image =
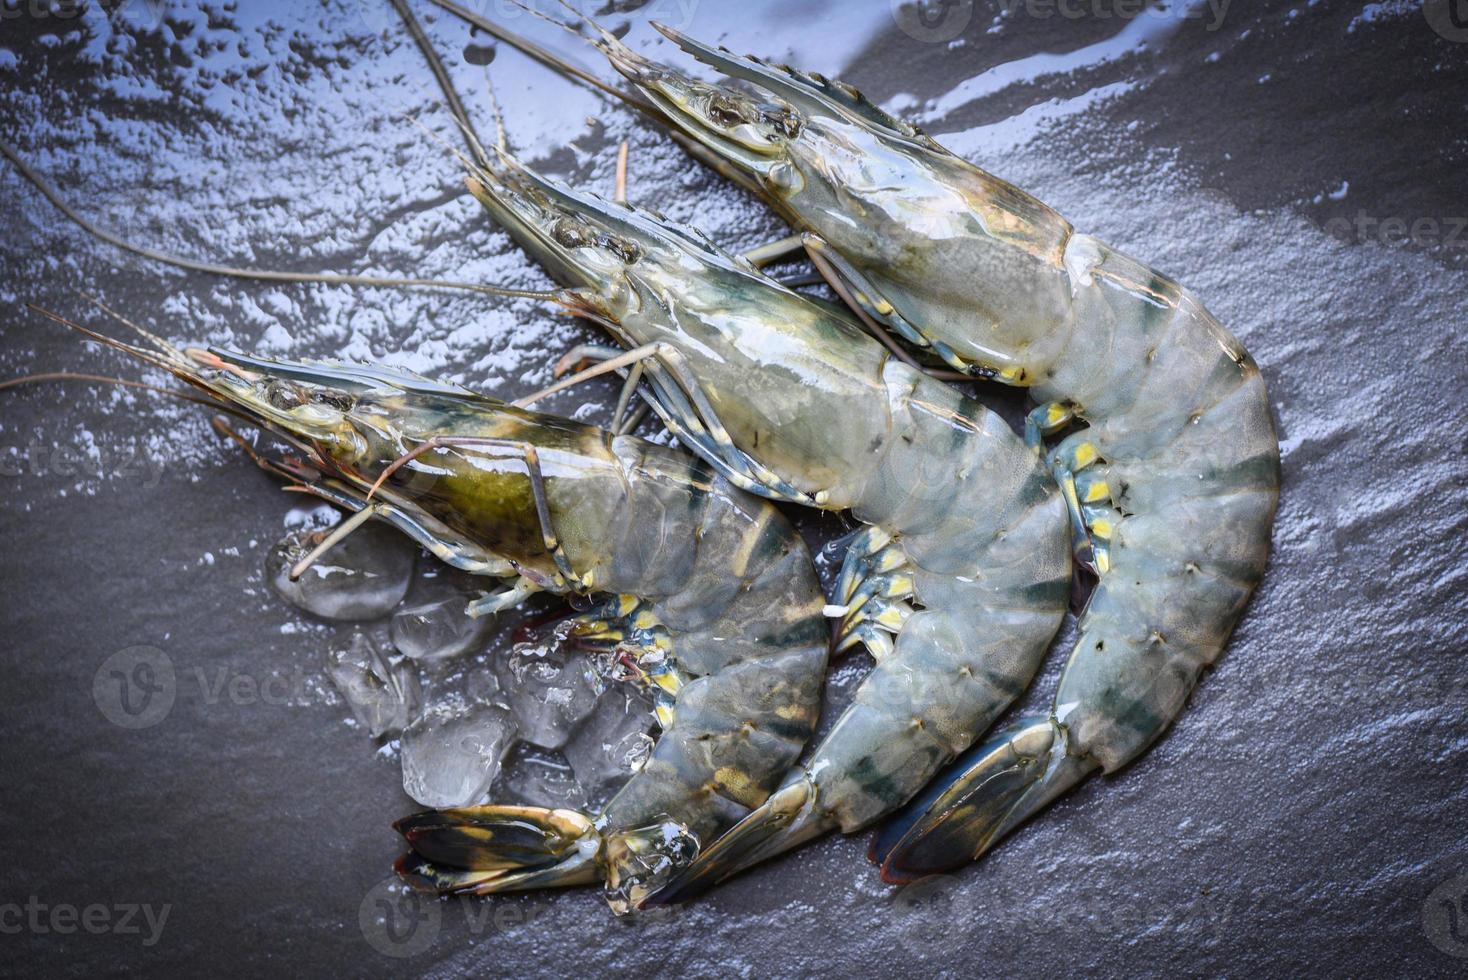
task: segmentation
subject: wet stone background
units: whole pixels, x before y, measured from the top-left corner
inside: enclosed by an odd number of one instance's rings
[[[1123,3],[966,0],[932,3],[616,1],[591,12],[631,27],[630,43],[668,52],[646,21],[847,78],[970,157],[1194,288],[1263,366],[1279,423],[1285,480],[1270,571],[1225,656],[1169,735],[1127,772],[1089,783],[974,867],[900,891],[881,886],[865,857],[866,837],[825,840],[749,874],[689,908],[617,921],[590,890],[437,903],[402,896],[387,872],[400,848],[388,822],[411,810],[391,748],[379,753],[325,678],[326,651],[340,630],[285,605],[264,582],[265,555],[304,512],[211,431],[201,413],[130,391],[58,385],[0,392],[0,775],[0,955],[5,973],[88,975],[138,966],[168,972],[555,975],[578,969],[646,975],[1038,975],[1056,971],[1460,975],[1468,961],[1468,678],[1465,674],[1465,317],[1468,29],[1446,2],[1172,3],[1167,17]],[[460,190],[457,163],[406,116],[455,141],[428,72],[384,1],[5,3],[0,4],[0,134],[85,213],[143,243],[196,257],[276,268],[396,273],[532,286],[541,276]],[[553,359],[592,330],[524,303],[445,293],[265,285],[183,273],[121,254],[79,233],[8,166],[0,167],[0,377],[52,370],[138,372],[25,310],[29,301],[92,320],[85,291],[170,337],[277,354],[381,359],[513,397],[546,382]],[[416,2],[480,125],[488,129],[487,62],[516,148],[542,169],[608,192],[617,142],[631,141],[631,194],[742,248],[782,233],[758,204],[690,162],[644,122],[469,32]],[[552,406],[595,422],[608,420],[614,387],[587,385]],[[472,4],[569,53],[575,41],[499,2]],[[866,666],[857,658],[835,667],[829,705],[839,709]],[[816,545],[841,529],[838,520],[798,517]],[[1066,646],[1062,637],[1033,697],[1047,697]],[[1014,417],[1012,396],[981,395]]]

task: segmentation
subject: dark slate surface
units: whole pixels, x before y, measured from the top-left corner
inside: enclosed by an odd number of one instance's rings
[[[75,384],[1,394],[0,774],[0,943],[5,971],[33,977],[149,968],[172,973],[543,974],[599,970],[653,975],[1223,973],[1461,974],[1468,955],[1465,620],[1464,289],[1468,204],[1463,109],[1468,39],[1443,2],[1237,4],[1173,24],[1106,3],[949,2],[918,22],[884,2],[722,4],[657,0],[630,14],[634,43],[653,45],[650,16],[733,46],[839,73],[1074,219],[1192,286],[1253,352],[1268,378],[1283,444],[1285,483],[1270,572],[1228,651],[1169,736],[1129,771],[1084,787],[979,865],[901,893],[880,885],[865,859],[865,838],[827,840],[754,872],[689,909],[618,922],[590,891],[418,906],[416,933],[380,912],[381,885],[398,847],[388,821],[409,810],[392,757],[378,756],[320,680],[330,626],[309,622],[266,592],[259,569],[293,502],[217,440],[189,407]],[[86,212],[152,245],[203,257],[301,269],[380,270],[530,285],[539,275],[459,194],[454,160],[402,117],[411,112],[452,141],[426,70],[382,3],[107,3],[79,17],[22,0],[5,3],[0,28],[0,132]],[[275,352],[389,359],[510,395],[542,384],[553,356],[591,332],[529,306],[444,294],[265,286],[180,273],[108,250],[71,227],[7,166],[0,169],[0,376],[59,369],[137,372],[25,312],[26,301],[87,317],[83,289],[170,336]],[[547,170],[609,190],[615,142],[632,140],[632,194],[744,247],[780,233],[757,204],[693,166],[643,123],[503,51],[492,69],[516,147]],[[170,686],[156,654],[149,728],[119,727],[110,671],[137,668],[136,646],[160,650],[175,672]],[[484,125],[486,47],[436,17],[431,32]],[[558,408],[605,421],[610,386],[566,396]],[[836,670],[831,703],[839,706],[862,670],[855,661]],[[570,52],[572,39],[521,19],[540,38]],[[836,523],[804,521],[816,541]],[[1059,648],[1035,695],[1053,684]]]

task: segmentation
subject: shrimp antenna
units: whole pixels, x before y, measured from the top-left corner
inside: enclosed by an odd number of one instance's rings
[[[153,385],[142,382],[109,376],[71,372],[47,372],[38,374],[24,375],[0,381],[0,391],[27,384],[73,381],[106,384],[137,389],[170,396],[215,409],[229,409],[218,402],[185,392]]]
[[[174,345],[114,310],[99,299],[86,292],[81,292],[81,296],[109,316],[136,332],[148,341],[170,360],[182,364],[189,364],[188,358]]]
[[[404,0],[393,0],[394,4],[440,87],[447,109],[464,136],[478,162],[478,166],[456,153],[472,174],[477,170],[482,172],[490,169],[490,159],[483,146],[441,58],[430,42],[417,19]],[[495,106],[497,130],[500,137],[496,142],[497,150],[504,147],[504,128],[498,113],[497,100]],[[429,132],[430,137],[437,139],[436,135]],[[490,75],[486,69],[486,81]],[[493,91],[491,82],[491,98]]]
[[[495,144],[498,150],[509,150],[508,130],[506,126],[489,67],[486,65],[484,69],[485,84],[495,122],[496,130]]]
[[[474,131],[467,123],[468,115],[453,85],[443,62],[434,53],[430,42],[421,24],[409,7],[406,0],[391,0],[416,45],[428,56],[426,60],[440,87],[450,112],[463,126],[465,136],[474,155],[483,162],[487,162],[487,156]]]
[[[127,354],[150,365],[171,373],[176,373],[179,369],[177,365],[165,360],[155,352],[125,342],[117,338],[98,332],[33,303],[28,303],[27,308],[51,320],[78,332],[103,345]]]
[[[661,119],[658,111],[649,103],[600,79],[595,75],[529,40],[506,29],[475,12],[451,0],[430,0],[435,4],[481,30],[558,72],[616,99],[656,120]],[[576,29],[527,7],[535,16],[549,21],[574,34],[583,41],[589,40]]]
[[[131,242],[121,236],[90,221],[67,204],[55,189],[23,161],[8,143],[0,140],[0,151],[43,196],[69,219],[91,235],[113,246],[151,260],[175,267],[208,274],[253,280],[300,283],[315,283],[377,287],[415,287],[454,289],[510,298],[519,298],[556,303],[560,299],[555,292],[512,289],[482,284],[420,278],[407,278],[328,273],[306,273],[244,268],[204,262],[173,255]]]
[[[411,114],[403,114],[402,118],[417,128],[426,137],[460,162],[472,173],[479,173],[487,170],[487,153],[483,164],[477,162],[453,147],[438,134],[433,131]],[[477,143],[472,134],[466,130],[466,135],[472,142]],[[481,153],[483,148],[479,147]]]
[[[586,36],[581,32],[578,22],[584,20],[591,20],[583,14],[579,10],[563,0],[558,0],[558,4],[574,15],[577,20],[570,22],[563,21],[549,15],[537,9],[523,0],[509,0],[513,5],[529,13],[533,16],[545,22],[553,25],[561,29],[583,41],[587,40]]]

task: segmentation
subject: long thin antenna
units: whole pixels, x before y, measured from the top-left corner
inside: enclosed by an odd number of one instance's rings
[[[651,104],[603,81],[596,76],[531,41],[504,28],[451,0],[430,0],[435,4],[474,26],[558,72],[575,79],[640,111],[655,119],[660,119],[661,115]],[[546,17],[538,11],[531,10],[538,16]],[[545,18],[556,24],[553,18]]]
[[[496,139],[495,144],[498,149],[508,151],[510,147],[508,133],[498,96],[487,64],[484,69],[485,84],[496,126]]]
[[[157,368],[175,374],[180,370],[178,366],[169,363],[153,352],[136,346],[93,330],[33,303],[28,303],[26,307],[43,316],[80,333],[106,346],[123,352]]]
[[[118,248],[167,265],[208,274],[263,281],[357,285],[376,287],[416,287],[455,289],[499,296],[557,302],[559,296],[553,292],[512,289],[473,283],[417,278],[382,277],[348,274],[293,272],[243,268],[199,261],[173,255],[131,242],[119,235],[92,222],[73,209],[48,182],[24,162],[8,143],[0,140],[0,151],[42,195],[68,218],[91,235]]]
[[[166,358],[184,365],[188,364],[188,358],[175,346],[110,307],[95,296],[83,291],[81,296],[106,314],[134,331],[153,345]]]
[[[27,384],[67,381],[76,381],[107,384],[138,389],[174,397],[215,409],[224,408],[220,403],[181,391],[129,380],[109,376],[70,372],[48,372],[38,374],[26,375],[0,381],[0,391]]]
[[[488,158],[471,124],[466,110],[442,61],[438,56],[422,27],[405,0],[391,0],[412,38],[423,54],[443,94],[448,110],[460,124],[472,152],[482,166],[488,166]]]

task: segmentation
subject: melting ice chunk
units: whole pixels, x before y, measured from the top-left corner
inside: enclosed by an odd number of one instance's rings
[[[266,575],[274,589],[289,602],[317,616],[337,621],[361,621],[385,616],[407,593],[416,550],[407,539],[384,525],[370,523],[359,528],[319,558],[296,582],[289,579],[290,568],[318,544],[323,533],[303,529],[291,532],[271,549],[266,558]]]
[[[401,742],[404,791],[419,803],[431,807],[452,807],[474,804],[485,794],[497,776],[501,762],[515,739],[515,722],[509,711],[496,704],[461,703],[434,705],[405,729]]]
[[[567,743],[563,751],[576,779],[592,805],[604,804],[645,762],[654,743],[649,733],[655,723],[652,714],[652,701],[645,694],[618,684],[608,690],[598,701],[595,708]]]
[[[455,596],[402,608],[394,614],[391,624],[392,640],[398,651],[415,661],[424,662],[451,659],[475,647],[485,636],[494,623],[493,617],[470,617],[465,611],[469,598],[462,596]]]
[[[416,713],[420,700],[420,686],[416,668],[412,663],[401,659],[394,663],[384,656],[370,637],[355,630],[349,636],[337,640],[328,650],[328,673],[359,723],[367,728],[372,737],[399,733]]]
[[[604,686],[591,660],[585,655],[526,643],[516,645],[509,655],[496,661],[495,669],[503,696],[513,711],[524,740],[545,749],[558,749],[565,745],[573,730],[593,709]]]
[[[569,764],[561,753],[543,750],[521,743],[515,750],[505,764],[502,776],[492,796],[496,803],[513,803],[554,808],[585,809],[586,797]]]

